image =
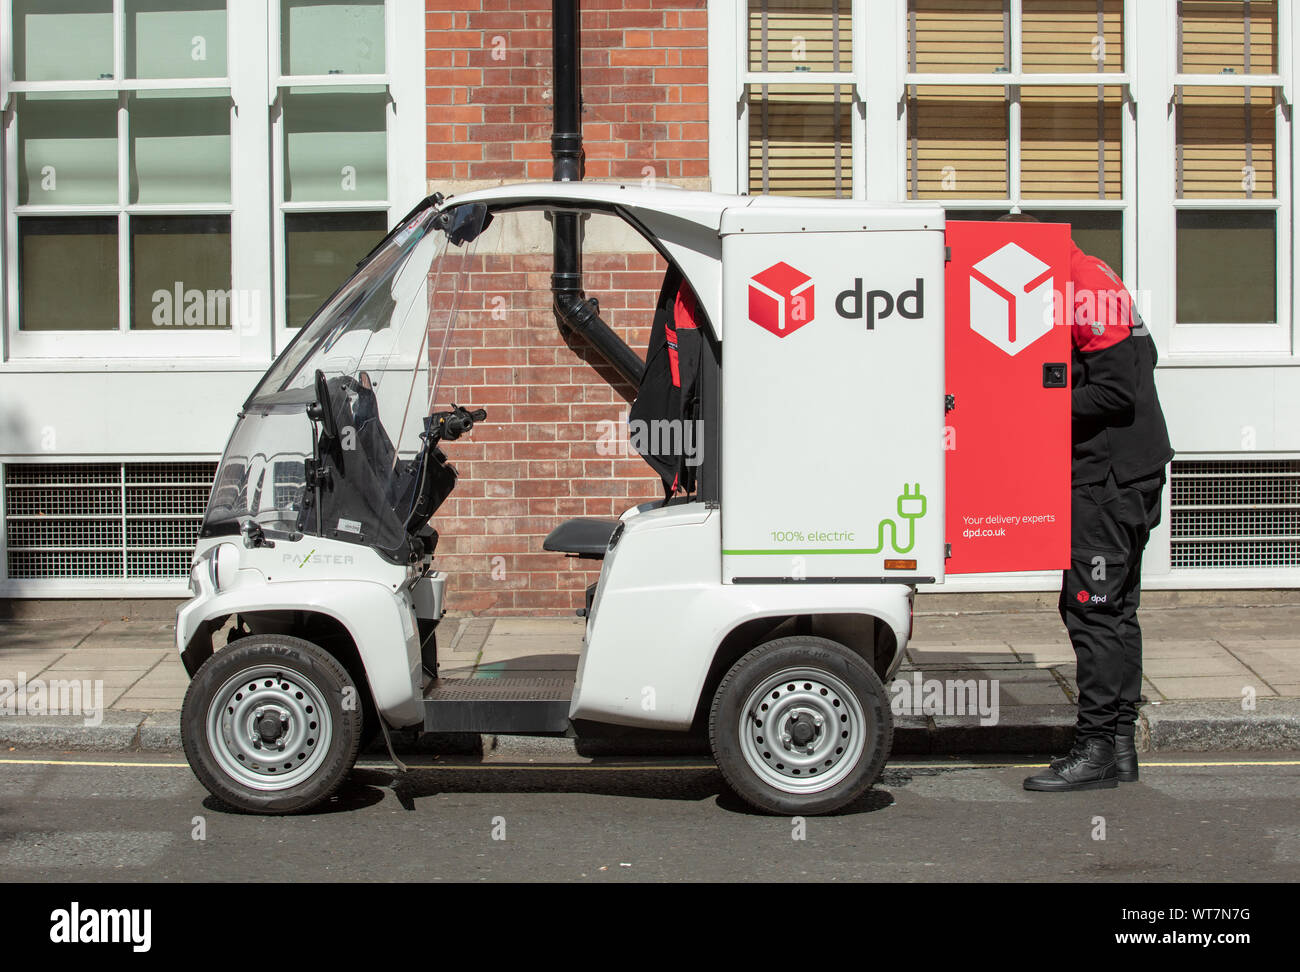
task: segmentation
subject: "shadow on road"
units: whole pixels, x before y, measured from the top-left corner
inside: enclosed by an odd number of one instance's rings
[[[416,770],[403,774],[375,768],[355,769],[335,797],[313,813],[360,810],[380,802],[390,790],[405,810],[415,810],[417,801],[427,797],[451,794],[509,793],[582,794],[649,800],[698,802],[712,798],[721,810],[742,815],[761,815],[729,790],[715,768],[668,770],[660,767],[619,767],[615,768],[577,769],[560,767],[492,769]],[[891,806],[895,800],[889,790],[874,788],[853,803],[837,812],[836,816],[874,812]]]

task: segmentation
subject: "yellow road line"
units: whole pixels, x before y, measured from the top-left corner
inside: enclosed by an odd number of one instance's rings
[[[717,769],[714,763],[685,764],[648,762],[632,764],[499,763],[462,763],[406,764],[413,770],[482,771],[582,771],[627,772],[707,771]],[[0,758],[0,765],[66,766],[118,768],[140,767],[151,768],[189,768],[185,761],[168,762]],[[885,769],[908,770],[1033,769],[1042,767],[1047,760],[1027,763],[951,763],[943,762],[921,763],[887,763]],[[1286,766],[1300,766],[1300,760],[1241,760],[1153,761],[1141,760],[1142,768]],[[391,762],[357,763],[361,769],[382,769],[392,767]]]

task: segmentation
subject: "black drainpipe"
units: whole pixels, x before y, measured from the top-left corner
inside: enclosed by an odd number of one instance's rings
[[[560,328],[582,335],[623,378],[634,385],[639,385],[644,369],[643,360],[600,318],[596,301],[587,299],[582,288],[581,223],[579,214],[568,212],[552,213],[554,262],[551,287]],[[553,0],[553,132],[552,137],[553,181],[581,181],[583,175],[583,152],[581,126],[581,105],[579,0]]]

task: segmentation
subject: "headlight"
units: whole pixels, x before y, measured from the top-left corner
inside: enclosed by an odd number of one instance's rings
[[[219,593],[224,585],[229,586],[234,580],[239,567],[241,553],[239,547],[231,543],[221,543],[211,553],[208,560],[209,576],[214,590]]]

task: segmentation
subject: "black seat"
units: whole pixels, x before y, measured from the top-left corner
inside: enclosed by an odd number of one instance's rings
[[[579,557],[599,559],[603,558],[612,535],[619,525],[619,520],[594,518],[576,518],[565,521],[549,533],[543,543],[543,550],[579,555]]]

